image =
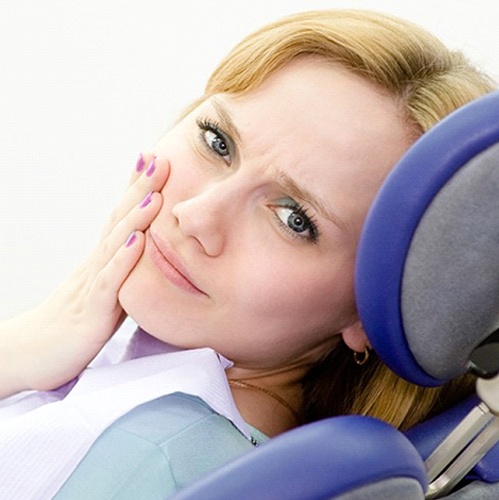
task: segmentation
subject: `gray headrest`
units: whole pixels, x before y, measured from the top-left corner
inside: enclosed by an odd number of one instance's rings
[[[407,341],[414,356],[423,369],[437,379],[448,379],[465,371],[470,354],[479,343],[499,327],[499,144],[496,144],[472,159],[455,174],[440,191],[427,209],[416,230],[407,257],[403,275],[401,304],[403,320]]]

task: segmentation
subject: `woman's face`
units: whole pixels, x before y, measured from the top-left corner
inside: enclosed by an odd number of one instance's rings
[[[147,232],[146,250],[120,291],[120,301],[131,317],[153,336],[180,347],[211,347],[239,365],[254,368],[276,368],[314,360],[336,341],[338,333],[347,331],[357,323],[353,286],[354,261],[357,243],[368,208],[385,175],[410,144],[410,131],[395,103],[366,81],[318,58],[300,58],[275,73],[260,88],[245,95],[217,95],[204,102],[161,139],[153,153],[169,161],[172,170],[163,191],[163,207]]]

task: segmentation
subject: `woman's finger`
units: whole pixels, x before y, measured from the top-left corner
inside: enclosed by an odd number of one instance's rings
[[[151,157],[149,163],[136,178],[134,182],[129,186],[122,199],[112,213],[102,233],[102,238],[105,238],[122,219],[136,206],[141,203],[150,192],[160,191],[166,182],[169,174],[169,165],[168,160],[161,158],[157,158]]]
[[[101,268],[107,265],[107,264],[121,248],[123,244],[130,236],[135,231],[142,232],[146,230],[157,215],[161,208],[163,199],[161,194],[157,192],[150,192],[118,222],[101,242],[94,255],[92,266],[95,274],[99,273]]]
[[[147,153],[141,152],[138,157],[136,163],[129,180],[129,186],[133,184],[147,168],[154,156],[152,153]]]
[[[134,231],[129,237],[120,247],[109,261],[102,269],[96,277],[92,287],[89,291],[89,301],[87,310],[90,316],[95,311],[95,317],[99,319],[101,330],[106,332],[106,336],[111,334],[110,328],[102,328],[102,324],[108,323],[112,326],[117,321],[121,313],[121,309],[118,302],[118,296],[119,290],[126,279],[136,264],[143,252],[145,243],[145,234],[141,231]]]

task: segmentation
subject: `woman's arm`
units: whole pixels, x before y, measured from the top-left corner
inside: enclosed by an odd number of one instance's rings
[[[160,209],[162,202],[160,191],[167,180],[169,168],[166,160],[154,159],[149,155],[140,158],[129,186],[122,200],[113,213],[94,252],[50,297],[37,307],[0,323],[0,398],[27,389],[51,390],[67,382],[79,374],[95,356],[121,324],[126,316],[118,301],[119,289],[143,252],[145,231]]]

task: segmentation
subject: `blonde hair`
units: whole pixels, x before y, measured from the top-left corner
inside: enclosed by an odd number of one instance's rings
[[[409,121],[417,126],[421,132],[426,131],[452,111],[473,99],[494,89],[493,82],[471,65],[461,52],[449,51],[437,38],[413,23],[388,15],[369,11],[355,10],[325,10],[306,12],[287,17],[263,27],[242,40],[222,61],[209,78],[203,97],[192,105],[191,109],[210,96],[220,93],[243,94],[256,88],[274,72],[301,55],[319,55],[368,80],[400,102]]]
[[[231,51],[209,78],[204,95],[189,110],[211,96],[218,93],[243,94],[256,88],[277,70],[296,58],[305,55],[320,56],[366,79],[398,102],[405,117],[420,136],[453,110],[494,89],[493,83],[470,64],[460,52],[449,51],[437,38],[412,23],[385,14],[355,10],[325,10],[307,12],[290,16],[268,25],[248,36]],[[344,345],[340,344],[320,363],[312,369],[304,382],[305,411],[309,420],[342,413],[355,413],[371,415],[382,419],[398,427],[405,428],[425,418],[438,408],[446,406],[471,390],[473,384],[467,379],[452,382],[443,388],[427,389],[409,384],[394,374],[378,360],[370,361],[369,366],[360,370],[353,365]]]
[[[398,376],[377,358],[376,353],[371,353],[368,363],[360,367],[356,364],[351,352],[344,343],[340,342],[325,358],[311,369],[303,381],[304,393],[304,412],[305,420],[312,421],[327,417],[348,414],[366,415],[378,418],[402,430],[409,428],[427,418],[431,417],[452,406],[474,391],[475,378],[470,375],[460,376],[440,387],[426,388],[408,382]]]

